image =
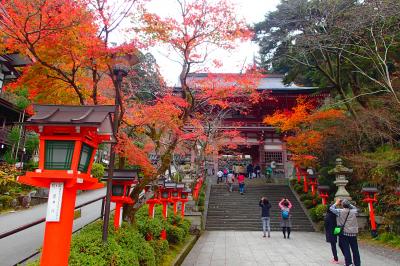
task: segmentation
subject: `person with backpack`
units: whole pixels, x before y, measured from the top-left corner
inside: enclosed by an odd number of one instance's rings
[[[337,227],[335,228],[334,233],[339,235],[339,246],[342,250],[343,254],[345,258],[345,266],[351,266],[349,265],[360,266],[361,263],[358,245],[357,239],[358,231],[358,226],[357,217],[358,209],[353,205],[346,199],[342,200],[338,199],[329,209],[337,216]],[[343,208],[338,208],[341,204]]]
[[[268,238],[270,238],[270,208],[272,207],[267,198],[263,196],[259,202],[259,206],[260,206],[262,210],[261,217],[263,229],[263,236],[265,239],[266,235],[266,231],[268,230]]]
[[[286,231],[287,233],[287,239],[290,239],[291,227],[292,226],[291,224],[290,209],[292,208],[292,204],[291,203],[287,198],[283,198],[278,204],[281,211],[281,224],[282,230],[284,237],[285,240],[286,238]]]
[[[334,230],[337,225],[336,216],[328,207],[325,217],[324,222],[325,233],[326,237],[326,241],[331,244],[331,249],[333,257],[333,260],[330,262],[335,264],[339,264],[336,244],[337,246],[337,237],[338,236],[334,235]]]

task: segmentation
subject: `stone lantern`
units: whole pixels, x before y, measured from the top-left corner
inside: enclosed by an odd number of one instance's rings
[[[353,169],[350,169],[344,166],[341,158],[337,158],[336,161],[336,167],[329,171],[330,174],[334,174],[336,175],[336,179],[334,183],[338,188],[338,189],[335,195],[335,201],[338,199],[346,199],[351,200],[350,194],[348,192],[345,187],[349,181],[345,178],[347,174],[351,174],[353,171]]]

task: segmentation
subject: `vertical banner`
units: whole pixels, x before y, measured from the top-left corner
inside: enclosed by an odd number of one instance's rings
[[[46,222],[59,222],[60,220],[60,216],[62,204],[62,199],[64,183],[62,182],[53,182],[50,184],[49,193],[47,211],[46,218]]]

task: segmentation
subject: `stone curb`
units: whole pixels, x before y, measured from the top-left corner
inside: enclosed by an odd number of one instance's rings
[[[182,251],[178,254],[177,258],[173,261],[172,265],[176,266],[180,266],[183,262],[192,249],[195,244],[199,238],[200,236],[200,234],[196,235],[194,235],[192,239],[183,247]]]

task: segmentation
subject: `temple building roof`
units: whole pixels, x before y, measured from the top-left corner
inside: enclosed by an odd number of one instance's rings
[[[258,85],[257,89],[261,91],[264,90],[270,90],[277,93],[282,92],[306,92],[311,93],[317,90],[317,87],[307,87],[298,85],[294,83],[287,85],[283,83],[284,75],[278,74],[266,74],[261,77]],[[215,84],[216,80],[220,80],[220,82],[224,83],[230,86],[235,82],[234,80],[235,78],[239,79],[242,74],[236,73],[189,73],[188,78],[188,83],[193,84],[197,83],[199,84],[203,83],[208,79],[213,79]],[[179,83],[175,88],[177,91],[180,87]],[[255,77],[256,80],[260,77]]]

